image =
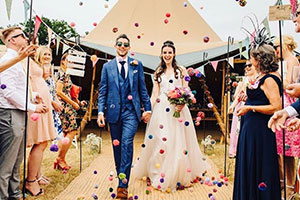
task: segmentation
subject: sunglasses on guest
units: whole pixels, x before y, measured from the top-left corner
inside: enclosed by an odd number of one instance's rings
[[[129,42],[123,42],[125,43],[121,42],[116,42],[116,46],[121,47],[123,45],[125,47],[129,47],[130,46]]]
[[[252,65],[250,62],[249,64],[245,64],[245,68],[249,67],[249,69]]]
[[[11,37],[8,41],[8,43],[11,39],[15,38],[19,38],[17,37],[21,36],[25,39],[27,39],[27,35],[26,37],[25,33],[21,33],[16,35],[15,35]]]

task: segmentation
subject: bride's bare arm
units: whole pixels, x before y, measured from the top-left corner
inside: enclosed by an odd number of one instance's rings
[[[187,72],[186,68],[182,66],[179,68],[181,68],[183,77],[187,76],[188,75]],[[189,82],[187,81],[185,81],[184,77],[182,80],[182,86],[185,87],[190,87],[188,86]]]
[[[151,97],[150,99],[152,107],[153,109],[155,102],[156,104],[156,100],[159,95],[160,89],[159,83],[158,82],[154,80],[154,83]]]

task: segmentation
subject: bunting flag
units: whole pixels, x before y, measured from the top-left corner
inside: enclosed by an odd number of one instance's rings
[[[271,37],[271,33],[269,25],[269,22],[267,17],[265,17],[265,18],[262,22],[267,31],[267,32],[269,36],[270,37]]]
[[[27,22],[28,18],[28,10],[30,9],[30,5],[27,0],[23,0],[24,8],[25,20],[25,24]]]
[[[212,61],[210,62],[215,72],[216,72],[218,64],[219,61]]]
[[[242,51],[241,55],[248,60],[249,59],[249,55],[247,50],[243,52]]]
[[[249,37],[248,36],[245,40],[246,51],[248,52],[249,51],[250,41]]]
[[[229,63],[233,69],[234,67],[234,57],[230,57],[229,59]]]
[[[239,41],[239,53],[241,56],[242,50],[242,41]]]
[[[154,74],[152,74],[154,73],[150,74],[153,85],[154,83]]]
[[[40,27],[42,21],[40,17],[37,15],[36,14],[35,25],[34,34],[34,38],[38,37],[37,36],[38,31]]]
[[[58,51],[60,46],[60,42],[61,38],[60,37],[56,37],[56,55],[58,55]]]
[[[93,68],[95,66],[99,59],[98,57],[95,61],[92,61]]]
[[[63,43],[63,49],[62,54],[63,54],[71,47]]]
[[[48,35],[48,47],[50,47],[52,35],[53,32],[51,28],[47,27]]]
[[[204,67],[206,66],[202,65],[204,66],[201,66],[198,68],[201,74],[205,76]]]
[[[9,20],[10,20],[11,13],[12,1],[13,0],[5,0],[6,4],[7,15]]]

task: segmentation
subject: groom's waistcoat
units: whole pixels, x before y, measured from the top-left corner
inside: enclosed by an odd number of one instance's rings
[[[128,96],[131,95],[129,80],[128,75],[125,80],[122,77],[119,72],[119,86],[121,98],[121,112],[124,112],[126,108],[129,110],[133,110],[134,108],[132,101],[128,99]]]

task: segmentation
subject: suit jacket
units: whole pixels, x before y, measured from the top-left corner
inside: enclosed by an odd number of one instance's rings
[[[116,58],[108,62],[103,65],[100,84],[98,100],[98,112],[105,112],[106,107],[106,120],[110,123],[115,123],[119,120],[121,109],[121,98],[119,84],[119,72],[117,64],[117,60]],[[130,87],[132,98],[132,102],[139,121],[141,120],[141,106],[144,107],[145,111],[151,111],[151,105],[150,101],[145,84],[143,66],[139,61],[137,66],[130,64],[134,60],[128,56],[128,73],[127,78],[129,78]]]

